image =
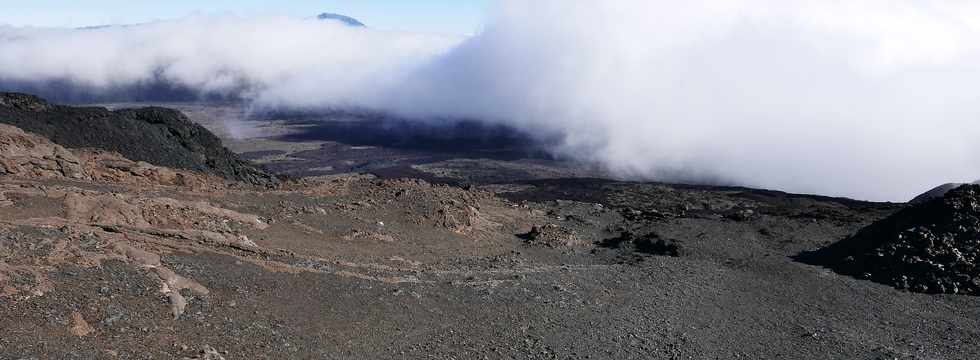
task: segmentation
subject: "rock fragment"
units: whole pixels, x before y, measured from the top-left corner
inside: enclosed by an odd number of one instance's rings
[[[676,257],[680,256],[681,252],[680,246],[673,241],[664,239],[654,233],[639,236],[629,231],[624,231],[617,237],[604,240],[596,244],[601,247],[624,250],[644,254],[652,255]]]
[[[90,326],[79,312],[76,311],[71,314],[71,324],[69,328],[69,332],[73,335],[79,337],[84,337],[94,332],[96,330]]]

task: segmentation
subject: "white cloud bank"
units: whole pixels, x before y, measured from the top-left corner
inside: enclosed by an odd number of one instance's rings
[[[536,135],[564,139],[551,150],[557,154],[600,164],[623,177],[691,181],[710,179],[748,186],[880,200],[903,200],[942,182],[976,180],[980,175],[980,94],[973,89],[980,80],[979,6],[967,1],[817,1],[501,0],[483,32],[470,38],[383,32],[314,21],[279,18],[196,18],[132,27],[91,30],[0,29],[0,82],[68,80],[97,89],[163,79],[207,93],[236,92],[260,105],[308,108],[342,106],[368,107],[421,118],[465,117],[506,124]]]
[[[298,89],[310,92],[296,95],[293,101],[328,99],[333,103],[361,98],[361,93],[390,86],[414,68],[458,44],[463,38],[425,34],[384,32],[348,26],[340,22],[282,17],[244,18],[232,16],[197,16],[179,20],[127,26],[117,26],[86,29],[44,29],[0,27],[0,82],[64,82],[95,91],[163,81],[211,95],[240,95],[251,98],[270,87],[301,84],[314,77],[318,83],[316,89]]]

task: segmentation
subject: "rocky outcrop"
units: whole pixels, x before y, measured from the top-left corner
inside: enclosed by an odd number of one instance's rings
[[[81,160],[70,151],[39,136],[27,133],[20,129],[12,126],[0,124],[0,175],[13,175],[33,177],[63,177],[79,179],[86,179],[90,177],[85,173]]]
[[[118,154],[106,151],[86,149],[69,150],[40,136],[26,132],[16,127],[0,124],[0,175],[16,176],[23,178],[61,178],[79,180],[88,180],[120,184],[129,184],[147,186],[176,186],[194,189],[221,189],[226,187],[223,179],[194,172],[160,167],[144,162],[138,162],[127,159]]]
[[[190,121],[185,115],[175,110],[155,107],[112,111],[99,107],[76,107],[53,105],[37,97],[15,93],[0,93],[0,123],[8,124],[49,139],[53,142],[67,148],[91,148],[115,152],[128,159],[165,167],[190,170],[256,185],[269,186],[279,183],[274,176],[241,159],[235,154],[223,147],[220,140],[213,134],[201,126]]]
[[[910,201],[911,204],[919,204],[927,202],[931,200],[943,197],[947,192],[963,185],[966,185],[963,183],[948,183],[936,187],[924,193],[917,196]],[[976,184],[980,184],[980,180],[973,183]]]
[[[868,226],[849,238],[812,253],[803,254],[800,258],[805,262],[826,266],[839,273],[858,277],[916,292],[980,295],[980,185],[964,185],[947,192],[943,197],[907,208],[883,220]]]
[[[597,245],[604,248],[609,248],[650,255],[677,257],[681,255],[680,247],[675,241],[663,239],[658,235],[654,233],[643,235],[638,235],[628,231],[624,231],[619,236],[601,241]]]
[[[50,110],[51,106],[44,100],[36,96],[23,94],[9,93],[0,93],[0,108],[6,108],[24,111],[40,112]]]
[[[227,188],[224,179],[195,172],[183,170],[178,170],[157,166],[144,162],[138,162],[127,159],[118,154],[99,150],[75,150],[75,154],[82,161],[84,170],[92,180],[113,183],[119,183],[141,185],[151,185],[174,186],[201,190],[210,189],[214,190]]]

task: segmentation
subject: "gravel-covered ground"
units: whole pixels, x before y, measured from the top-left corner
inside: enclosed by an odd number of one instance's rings
[[[798,255],[836,243],[905,206],[739,188],[621,182],[573,176],[563,177],[517,161],[503,165],[549,176],[503,179],[488,177],[467,178],[469,165],[481,169],[504,166],[471,158],[413,168],[433,180],[400,179],[408,170],[366,174],[341,174],[286,182],[274,189],[227,184],[220,179],[184,172],[160,177],[162,170],[120,171],[105,166],[104,154],[86,155],[81,176],[69,177],[56,170],[25,171],[32,162],[17,158],[21,171],[0,176],[0,359],[166,359],[171,358],[280,359],[285,358],[376,359],[980,359],[980,296],[917,294],[794,260]],[[173,178],[196,179],[191,182],[171,182]]]

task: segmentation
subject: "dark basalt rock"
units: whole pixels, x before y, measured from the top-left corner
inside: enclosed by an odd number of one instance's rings
[[[680,256],[680,247],[673,241],[662,239],[658,235],[653,233],[640,236],[628,231],[623,231],[620,236],[603,240],[597,244],[599,247],[617,249],[638,253],[652,255],[676,257]]]
[[[868,226],[849,238],[814,252],[801,254],[798,258],[804,262],[828,267],[839,273],[863,278],[915,292],[980,295],[980,199],[980,185],[964,185],[947,192],[943,197],[909,207],[885,219]]]
[[[99,107],[76,107],[53,105],[38,97],[19,93],[0,93],[0,123],[8,124],[45,137],[58,144],[70,148],[94,148],[116,152],[131,160],[142,161],[160,166],[197,171],[255,185],[270,186],[278,183],[276,177],[244,160],[222,146],[220,139],[203,127],[191,121],[179,111],[165,108],[153,107],[112,111]]]
[[[38,112],[50,110],[52,106],[43,99],[39,97],[31,95],[14,93],[0,93],[0,109],[10,109],[22,111]]]
[[[917,196],[910,201],[911,204],[919,204],[927,202],[934,199],[943,197],[947,192],[951,190],[959,187],[965,184],[963,183],[948,183],[936,187],[924,193]],[[977,181],[972,184],[980,184],[980,180]]]

